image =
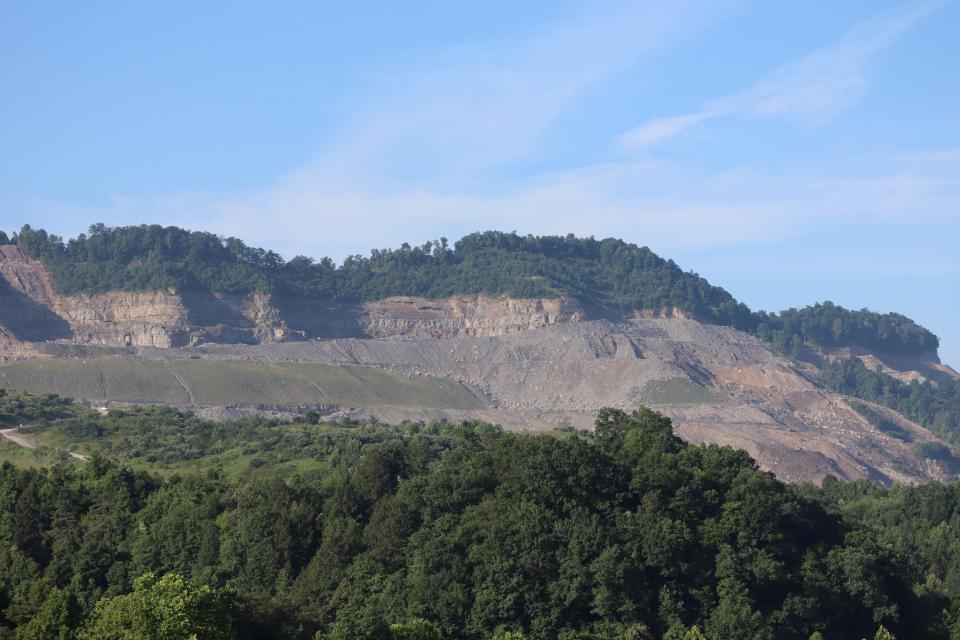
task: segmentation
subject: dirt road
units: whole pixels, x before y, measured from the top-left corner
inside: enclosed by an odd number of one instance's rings
[[[18,445],[30,449],[36,449],[36,444],[31,440],[18,434],[18,429],[15,428],[0,430],[0,435]]]
[[[0,430],[0,436],[9,440],[15,444],[30,449],[35,449],[37,446],[35,442],[19,434],[17,427],[9,429]],[[77,452],[69,451],[68,453],[72,458],[83,461],[89,461],[89,456]]]

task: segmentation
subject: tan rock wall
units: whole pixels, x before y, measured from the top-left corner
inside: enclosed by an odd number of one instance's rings
[[[660,307],[662,308],[642,309],[637,309],[632,311],[634,319],[655,319],[659,318],[672,319],[697,319],[694,315],[681,309],[674,307]]]
[[[56,298],[53,307],[54,311],[69,322],[76,342],[93,344],[117,346],[139,346],[167,348],[186,344],[185,337],[188,331],[187,312],[180,297],[173,293],[153,291],[149,292],[115,292],[103,294],[60,297]]]
[[[515,332],[532,330],[559,323],[576,322],[585,319],[585,314],[576,302],[569,298],[537,299],[492,298],[485,296],[459,296],[441,300],[432,300],[410,297],[394,297],[361,305],[358,321],[365,334],[372,337],[409,336],[453,337],[460,336],[497,336]]]
[[[63,296],[56,294],[49,275],[41,264],[29,258],[15,246],[0,246],[0,274],[7,285],[0,310],[0,323],[6,324],[6,330],[19,338],[32,341],[57,340],[100,345],[169,347],[184,344],[187,327],[187,311],[180,296],[172,292],[115,292],[91,295]]]
[[[51,285],[49,276],[43,266],[29,258],[15,246],[3,244],[0,248],[0,274],[12,289],[43,305],[50,306],[56,296]]]
[[[498,336],[588,319],[586,311],[574,300],[567,297],[519,299],[478,295],[457,296],[440,300],[401,296],[359,304],[286,297],[275,298],[265,294],[222,296],[205,293],[165,291],[127,292],[66,296],[57,295],[45,269],[14,246],[0,246],[0,274],[16,294],[7,302],[8,329],[18,338],[18,328],[30,326],[28,341],[58,340],[89,344],[167,348],[211,342],[224,343],[267,343],[291,340],[348,337],[427,337]],[[676,308],[634,311],[637,318],[661,317],[682,318],[687,316]],[[4,326],[4,312],[0,308],[0,326]]]

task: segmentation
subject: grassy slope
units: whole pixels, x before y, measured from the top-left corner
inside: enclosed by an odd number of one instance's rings
[[[257,429],[240,436],[240,430],[230,436],[211,440],[198,457],[178,459],[163,455],[184,442],[183,435],[164,429],[161,424],[145,427],[138,437],[131,439],[130,434],[111,432],[95,437],[75,437],[64,432],[61,424],[56,422],[49,424],[38,423],[28,427],[39,448],[33,450],[25,449],[5,441],[0,443],[0,462],[9,461],[19,465],[36,468],[58,462],[84,463],[68,457],[66,452],[74,450],[91,456],[98,452],[132,467],[162,474],[193,472],[203,469],[221,469],[230,480],[264,475],[284,477],[294,473],[308,475],[326,470],[329,464],[308,444],[322,434],[348,430],[332,424],[308,425],[294,423],[284,424],[267,429]]]
[[[25,448],[13,443],[5,438],[0,438],[0,463],[8,461],[20,466],[32,468],[41,466],[46,460],[35,450]]]
[[[43,360],[19,362],[0,367],[0,388],[25,390],[34,393],[50,393],[82,399],[211,406],[258,403],[283,405],[324,403],[360,407],[398,406],[461,409],[481,408],[482,404],[462,385],[453,381],[427,377],[409,378],[367,367],[337,366],[303,363],[258,363],[243,361],[186,360],[173,362],[141,361],[126,359],[97,359],[93,360]]]
[[[638,403],[656,405],[689,405],[723,403],[729,398],[723,393],[696,383],[686,378],[670,378],[672,379],[649,380],[635,395]]]

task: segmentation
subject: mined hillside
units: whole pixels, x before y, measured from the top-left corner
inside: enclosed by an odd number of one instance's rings
[[[527,236],[493,231],[469,234],[450,247],[446,239],[411,247],[370,251],[369,257],[351,255],[338,265],[328,258],[316,260],[299,255],[288,261],[270,250],[248,247],[238,239],[158,225],[111,228],[101,224],[68,241],[26,225],[9,241],[45,267],[51,287],[62,296],[165,292],[198,298],[186,306],[206,309],[189,323],[244,328],[244,332],[190,336],[190,341],[242,342],[368,332],[353,320],[362,313],[364,303],[377,305],[389,299],[427,301],[485,298],[519,300],[576,300],[592,317],[617,318],[668,314],[733,327],[754,334],[780,351],[797,357],[808,346],[831,349],[853,347],[906,356],[936,353],[938,338],[901,314],[851,310],[826,302],[775,314],[751,310],[725,290],[642,247],[613,238],[599,239],[570,236]],[[297,325],[291,334],[276,326],[274,308]]]
[[[817,381],[813,371],[777,355],[759,340],[732,329],[677,319],[639,319],[625,322],[591,321],[555,325],[537,330],[490,337],[375,339],[349,339],[253,346],[211,345],[176,351],[140,350],[140,357],[221,359],[260,362],[312,362],[382,367],[404,375],[441,377],[457,380],[482,393],[489,406],[471,412],[374,408],[366,412],[385,420],[477,417],[519,429],[589,428],[597,410],[606,406],[633,407],[644,403],[672,416],[677,432],[688,440],[714,442],[743,448],[786,480],[817,479],[828,473],[846,478],[866,477],[881,483],[929,478],[946,479],[956,471],[949,462],[928,460],[915,455],[919,443],[941,441],[922,427],[889,410],[873,405],[874,414],[866,417],[854,401],[825,390]]]
[[[384,251],[339,267],[257,254],[248,260],[216,258],[218,247],[243,254],[245,247],[188,233],[187,242],[207,243],[210,259],[190,251],[164,253],[148,243],[150,233],[174,245],[180,230],[139,228],[99,231],[82,242],[65,244],[34,231],[18,246],[0,246],[0,357],[0,386],[56,393],[98,402],[156,402],[191,408],[216,417],[260,410],[293,415],[313,409],[331,416],[373,415],[386,421],[478,418],[514,428],[540,430],[589,428],[600,407],[650,405],[670,415],[683,438],[742,447],[782,479],[868,478],[877,482],[947,480],[960,470],[948,447],[960,437],[960,377],[936,359],[936,337],[901,315],[849,311],[828,303],[780,314],[752,313],[723,291],[636,246],[614,241],[524,238],[503,234],[476,234],[457,243],[457,249]],[[77,286],[83,273],[91,274],[89,291]],[[495,295],[508,289],[535,295]],[[498,286],[482,282],[499,272]],[[477,280],[468,265],[486,271]],[[300,286],[289,285],[294,273],[300,273]]]
[[[233,343],[250,344],[321,338],[353,337],[497,335],[586,319],[586,312],[572,299],[493,299],[483,295],[459,296],[441,300],[399,296],[371,302],[353,303],[286,295],[206,293],[170,290],[63,295],[56,292],[47,269],[15,246],[0,246],[0,330],[12,340],[32,342],[60,341],[80,344],[168,348],[209,343]]]
[[[956,470],[951,461],[925,459],[916,453],[923,443],[942,444],[932,433],[885,408],[852,401],[823,389],[809,371],[773,353],[761,341],[732,329],[677,319],[641,319],[625,322],[585,321],[496,336],[357,338],[253,345],[206,345],[176,349],[141,348],[110,352],[73,351],[83,358],[27,360],[0,367],[0,386],[106,401],[156,401],[203,410],[205,415],[236,415],[237,410],[284,410],[297,414],[312,408],[328,415],[372,415],[386,421],[449,419],[483,419],[516,429],[548,430],[589,427],[597,410],[603,407],[649,405],[673,417],[678,434],[691,441],[716,442],[746,449],[765,467],[787,480],[818,479],[827,473],[849,479],[865,477],[880,483],[949,478]]]

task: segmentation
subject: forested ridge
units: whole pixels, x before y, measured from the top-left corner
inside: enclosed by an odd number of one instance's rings
[[[174,288],[240,294],[258,291],[357,302],[402,295],[440,298],[462,294],[508,295],[515,297],[573,297],[585,305],[614,310],[677,308],[709,322],[733,326],[756,334],[786,352],[795,351],[806,343],[826,347],[856,345],[891,353],[919,354],[937,351],[938,338],[901,314],[849,310],[829,302],[779,313],[753,312],[725,290],[653,253],[650,249],[611,238],[599,240],[569,236],[527,236],[493,231],[469,234],[450,247],[446,239],[393,249],[373,250],[369,256],[350,255],[338,266],[329,257],[318,260],[299,256],[287,261],[273,251],[249,247],[236,238],[222,238],[213,234],[159,226],[107,227],[101,224],[66,242],[60,237],[25,226],[11,240],[47,267],[59,292],[66,294]]]
[[[56,433],[114,443],[109,455],[33,468],[5,463],[0,467],[0,638],[119,638],[434,639],[438,638],[625,639],[960,638],[960,485],[884,488],[827,479],[822,487],[785,485],[758,468],[745,452],[711,445],[688,445],[673,435],[669,418],[645,409],[600,411],[595,434],[519,435],[483,423],[317,424],[315,415],[291,425],[256,417],[235,423],[210,423],[167,409],[130,407],[103,415],[60,399],[0,393],[0,419],[38,437]],[[211,461],[251,436],[250,445],[272,431],[276,436],[242,472]],[[194,460],[188,472],[174,472],[163,465],[181,454]],[[282,466],[294,454],[313,463]],[[189,432],[192,445],[177,448]]]

